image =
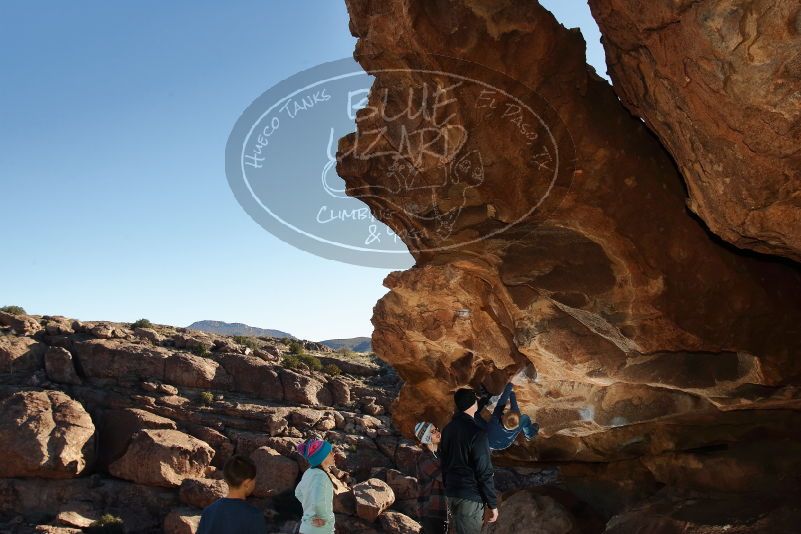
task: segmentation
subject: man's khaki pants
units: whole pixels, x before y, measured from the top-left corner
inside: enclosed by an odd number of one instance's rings
[[[447,497],[447,501],[451,516],[451,523],[456,534],[480,534],[483,525],[484,507],[483,503],[460,498]]]

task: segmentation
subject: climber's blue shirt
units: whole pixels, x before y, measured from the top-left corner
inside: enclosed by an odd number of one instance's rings
[[[203,510],[197,534],[267,534],[267,529],[263,512],[241,499],[227,498],[220,498]]]
[[[476,423],[486,431],[488,436],[489,445],[492,450],[502,450],[508,448],[514,441],[519,433],[522,431],[527,439],[532,439],[538,433],[538,426],[532,423],[528,415],[521,415],[520,422],[517,428],[510,430],[506,429],[502,423],[501,418],[505,410],[507,402],[511,402],[511,410],[519,412],[519,406],[518,406],[512,384],[508,383],[504,389],[489,420],[485,420],[480,414],[484,406],[480,404],[475,416]]]

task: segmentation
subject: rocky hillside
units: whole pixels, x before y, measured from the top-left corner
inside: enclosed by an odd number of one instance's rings
[[[313,433],[333,441],[342,482],[337,499],[337,532],[415,532],[415,499],[414,460],[418,449],[395,432],[387,414],[399,384],[393,370],[367,358],[347,358],[311,341],[290,346],[274,338],[232,338],[165,326],[76,321],[62,317],[41,317],[0,312],[0,515],[0,532],[78,532],[107,513],[122,520],[128,533],[165,532],[174,534],[194,532],[202,508],[227,491],[219,469],[232,453],[251,455],[261,470],[253,503],[263,510],[274,532],[292,532],[297,510],[292,492],[305,463],[294,451],[294,446]]]

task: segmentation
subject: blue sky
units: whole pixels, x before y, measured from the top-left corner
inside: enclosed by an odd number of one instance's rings
[[[36,314],[59,314],[86,320],[132,321],[144,316],[155,322],[184,326],[196,320],[214,319],[280,329],[310,340],[371,334],[372,305],[387,291],[380,283],[390,270],[354,266],[314,256],[276,239],[251,220],[234,199],[224,175],[224,148],[232,125],[250,102],[275,83],[302,69],[351,55],[355,41],[349,34],[344,2],[336,0],[204,1],[18,1],[0,3],[0,68],[5,78],[0,90],[0,226],[3,230],[0,267],[0,305],[17,304]],[[542,2],[568,27],[580,26],[591,48],[588,57],[601,74],[605,71],[597,29],[583,0],[550,0]]]

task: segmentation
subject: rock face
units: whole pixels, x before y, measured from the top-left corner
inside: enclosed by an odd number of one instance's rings
[[[515,534],[521,531],[521,525],[525,525],[530,532],[546,532],[550,534],[578,534],[582,532],[569,512],[551,497],[538,495],[525,491],[515,493],[503,501],[499,508],[499,518],[497,522],[486,529],[487,534]]]
[[[70,352],[62,347],[50,347],[45,354],[44,362],[47,375],[53,381],[65,384],[77,385],[83,383],[78,375],[74,365],[74,361]]]
[[[353,473],[331,469],[336,482],[338,522],[368,532],[381,532],[378,520],[371,527],[356,517],[355,499],[349,484],[370,478],[373,467],[394,468],[395,483],[413,484],[415,448],[402,438],[386,416],[373,417],[364,411],[383,412],[399,389],[398,376],[390,371],[363,373],[365,367],[380,367],[360,356],[358,366],[348,367],[350,356],[329,351],[308,354],[344,364],[337,377],[303,367],[285,368],[279,358],[256,358],[248,353],[282,354],[288,351],[287,341],[256,337],[245,341],[209,334],[198,334],[160,324],[146,330],[112,322],[81,322],[61,317],[20,316],[0,320],[0,460],[0,532],[73,532],[107,513],[122,519],[126,533],[195,532],[202,508],[228,494],[222,468],[231,454],[251,455],[259,467],[256,494],[249,501],[264,513],[270,532],[293,531],[293,493],[302,461],[295,447],[311,434],[333,442],[335,458],[341,469],[354,465]]]
[[[95,428],[89,415],[82,406],[60,391],[26,391],[13,393],[0,400],[0,411],[3,415],[0,425],[0,477],[68,478],[79,475],[91,460],[93,440]]]
[[[224,480],[202,479],[192,479],[188,478],[183,480],[179,492],[179,497],[182,503],[202,509],[211,504],[218,499],[226,496],[228,490],[228,486]]]
[[[195,509],[187,508],[185,509],[177,509],[170,512],[165,519],[164,524],[164,534],[196,534],[200,521],[200,516]]]
[[[392,489],[386,482],[376,478],[372,478],[353,486],[353,493],[355,498],[356,512],[359,517],[369,522],[375,521],[381,513],[392,505],[395,501],[395,497]]]
[[[203,476],[215,452],[210,446],[200,440],[176,430],[159,429],[157,430],[144,430],[135,434],[125,454],[109,466],[109,472],[114,476],[142,484],[167,487],[178,487],[185,478],[197,478]]]
[[[633,113],[644,118],[673,156],[688,186],[690,208],[718,235],[737,246],[801,260],[801,151],[801,12],[796,0],[716,0],[700,2],[642,2],[635,0],[590,0],[589,4],[601,30],[609,68],[616,92]]]
[[[263,497],[279,494],[294,488],[297,481],[299,470],[297,462],[268,447],[260,447],[251,454],[251,459],[256,463],[258,471],[254,495]]]
[[[452,392],[459,387],[485,385],[497,393],[508,379],[514,381],[521,408],[541,424],[540,437],[499,454],[500,461],[519,464],[556,460],[563,462],[634,462],[627,467],[648,482],[706,491],[749,480],[744,473],[713,482],[688,467],[696,450],[704,450],[704,464],[726,465],[728,455],[764,464],[774,460],[771,441],[798,440],[801,373],[801,275],[797,266],[744,253],[717,240],[700,221],[687,214],[684,182],[664,147],[619,101],[610,86],[585,65],[582,35],[564,28],[536,2],[452,2],[347,0],[351,31],[358,39],[354,56],[376,78],[366,107],[357,114],[357,132],[340,140],[337,169],[350,195],[359,198],[406,243],[417,263],[411,270],[389,274],[383,284],[391,290],[374,307],[373,350],[397,369],[405,383],[393,412],[394,420],[408,436],[417,420],[427,419],[444,426],[453,411]],[[706,138],[741,123],[714,119],[728,114],[726,109],[711,110],[713,98],[693,100],[692,107],[669,103],[686,85],[647,87],[648,79],[623,96],[657,93],[655,111],[667,125],[678,114],[706,106],[701,122],[670,133],[717,155],[699,157],[700,167],[777,193],[763,196],[758,206],[775,206],[788,231],[765,229],[782,248],[783,235],[801,236],[789,203],[776,200],[797,195],[797,99],[790,98],[795,82],[754,85],[752,96],[764,90],[783,102],[763,101],[775,110],[754,134],[769,147],[772,130],[784,132],[770,180],[757,183],[751,177],[768,174],[757,153],[755,167],[740,159],[741,175],[732,172],[722,160],[737,161],[737,153],[725,148],[737,139],[704,144]],[[700,24],[699,13],[718,13],[703,23],[713,27],[729,4],[735,21],[748,2],[673,2],[678,18],[663,3],[620,2],[626,15],[608,9],[608,24],[625,31],[656,13],[665,22]],[[796,16],[764,3],[726,33],[751,32],[759,13],[781,14],[776,21],[758,23],[776,44],[780,58],[766,58],[770,45],[746,40],[737,53],[767,64],[764,76],[798,51],[797,36],[786,22]],[[674,40],[659,53],[669,67],[664,83],[672,83],[684,55],[676,52],[681,43],[693,41],[690,53],[719,37],[704,35],[697,44],[683,29],[669,26],[649,38],[636,34],[615,41],[635,56],[661,46],[661,32]],[[799,489],[778,474],[792,470],[795,460],[783,457],[773,483]],[[713,67],[686,63],[692,87],[705,79],[692,72]],[[752,78],[730,82],[731,96]],[[749,198],[737,184],[727,195]],[[635,86],[629,59],[619,59]],[[596,1],[595,12],[616,2]],[[678,159],[682,148],[678,142],[669,148]],[[593,489],[597,504],[607,497]],[[756,446],[748,435],[765,437]],[[709,178],[710,195],[719,186]],[[658,65],[651,79],[661,79]]]
[[[801,315],[801,280],[797,269],[737,254],[713,241],[698,222],[685,214],[682,183],[663,148],[618,102],[609,86],[585,66],[581,35],[563,29],[548,12],[535,4],[480,9],[474,2],[455,2],[447,17],[425,2],[387,2],[376,17],[367,1],[348,1],[352,29],[359,38],[355,55],[367,71],[388,67],[435,70],[466,67],[429,55],[458,50],[461,56],[498,70],[536,90],[564,120],[553,125],[570,133],[576,150],[575,177],[544,221],[534,214],[506,232],[453,249],[431,251],[450,242],[405,209],[386,207],[382,196],[365,196],[364,201],[407,242],[418,263],[411,271],[390,273],[384,284],[392,290],[375,307],[373,345],[406,379],[395,418],[406,430],[423,415],[444,424],[451,409],[450,393],[459,386],[483,382],[495,388],[533,362],[538,377],[521,377],[520,396],[527,411],[536,407],[546,437],[542,444],[553,457],[598,459],[632,454],[630,427],[658,419],[723,409],[768,407],[776,396],[792,394],[781,386],[799,379],[801,361],[791,355],[799,348],[798,326]],[[497,206],[457,220],[450,235],[478,234],[495,219],[512,220],[529,211],[529,199],[519,198],[529,166],[513,144],[494,142],[468,107],[479,99],[467,89],[454,95],[448,111],[460,127],[474,135],[463,150],[476,146],[494,155],[493,166],[484,160],[484,183],[469,196],[469,207]],[[355,197],[366,188],[388,189],[396,175],[388,171],[399,148],[388,135],[361,153],[354,146],[378,126],[389,130],[403,126],[375,118],[396,115],[407,88],[414,83],[435,87],[438,81],[419,72],[396,74],[378,73],[369,103],[375,110],[386,104],[386,114],[361,113],[357,133],[340,140],[338,171]],[[422,158],[414,172],[416,184],[436,184],[438,169]],[[429,192],[403,191],[422,210],[446,211],[432,202]],[[603,435],[603,451],[592,445]],[[506,80],[500,75],[491,81],[505,86]],[[475,77],[488,75],[477,67]],[[403,49],[403,56],[386,52]],[[471,28],[470,37],[459,29]]]
[[[33,339],[28,337],[4,336],[0,338],[0,367],[4,373],[14,374],[23,373],[28,373],[41,368],[47,347]]]

